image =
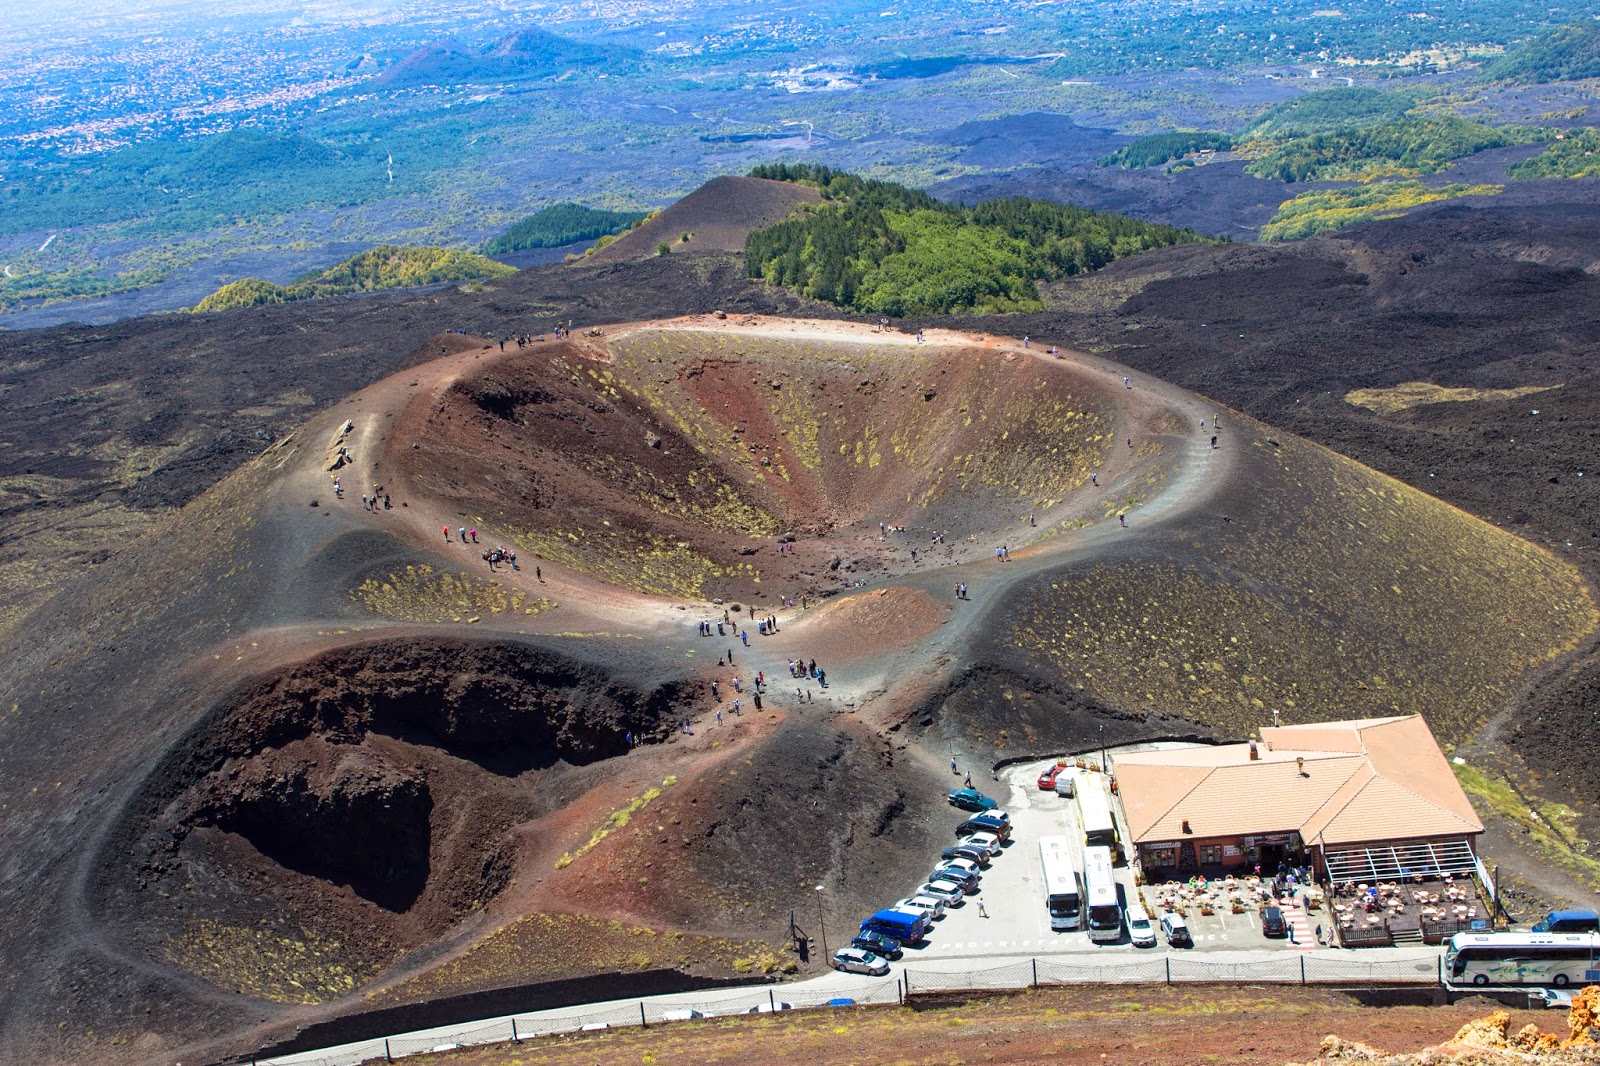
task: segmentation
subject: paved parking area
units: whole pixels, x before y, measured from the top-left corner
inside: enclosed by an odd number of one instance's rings
[[[1093,944],[1085,931],[1052,932],[1045,905],[1039,842],[1044,835],[1065,835],[1081,853],[1082,841],[1074,800],[1037,789],[1037,777],[1053,760],[1013,766],[985,788],[1011,816],[1013,839],[985,872],[978,892],[933,925],[925,945],[907,952],[905,962],[912,965],[935,959],[1001,955],[1035,955],[1124,953],[1149,954],[1151,950],[1134,948],[1126,937],[1116,944]],[[1314,922],[1294,908],[1284,913],[1296,931],[1296,942],[1264,937],[1257,913],[1252,909],[1240,914],[1189,915],[1186,920],[1195,941],[1193,952],[1256,950],[1312,950]],[[1124,903],[1138,898],[1131,864],[1115,869]],[[1104,775],[1078,770],[1078,788],[1107,788]],[[955,843],[954,828],[968,815],[950,807],[950,843]],[[1127,836],[1117,805],[1113,803],[1125,845]],[[1159,920],[1159,910],[1147,905],[1153,920]],[[936,854],[929,857],[929,871],[939,859]],[[988,917],[979,914],[980,900]],[[1166,950],[1164,939],[1156,950]]]

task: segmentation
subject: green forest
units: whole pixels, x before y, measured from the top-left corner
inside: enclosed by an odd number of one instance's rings
[[[1136,169],[1161,165],[1200,151],[1227,151],[1233,147],[1233,139],[1226,134],[1200,131],[1180,131],[1141,137],[1101,160],[1102,165]]]
[[[1508,167],[1507,174],[1514,179],[1567,178],[1600,177],[1600,131],[1591,128],[1568,132],[1559,139],[1553,141],[1539,154]]]
[[[1600,76],[1600,25],[1592,22],[1562,26],[1523,44],[1490,63],[1484,69],[1482,77],[1487,80],[1528,83],[1576,80]]]
[[[1437,172],[1453,160],[1490,148],[1525,143],[1538,137],[1535,131],[1516,128],[1497,128],[1453,115],[1421,115],[1380,124],[1288,138],[1277,143],[1246,167],[1246,172],[1257,177],[1293,182],[1332,179],[1388,167],[1413,174]]]
[[[1454,184],[1432,188],[1414,180],[1375,182],[1350,188],[1303,193],[1280,205],[1278,212],[1261,230],[1262,241],[1289,240],[1338,229],[1376,219],[1395,217],[1411,209],[1425,204],[1467,196],[1494,196],[1503,190],[1500,185],[1474,185]]]
[[[505,233],[487,243],[482,250],[488,255],[504,254],[532,248],[558,247],[620,233],[635,225],[646,217],[646,212],[634,212],[601,210],[573,203],[558,203],[542,209],[512,225]]]
[[[474,253],[434,247],[408,247],[381,245],[322,270],[303,275],[286,286],[258,279],[243,279],[221,287],[190,310],[200,313],[386,289],[504,277],[516,273],[516,269]]]
[[[751,176],[813,184],[824,193],[823,205],[748,236],[745,251],[748,274],[812,297],[863,312],[895,316],[971,311],[994,312],[1041,309],[1037,283],[1096,269],[1120,257],[1155,248],[1207,240],[1192,231],[1143,223],[1121,215],[1022,198],[988,201],[966,209],[945,204],[924,193],[887,182],[863,179],[819,166],[782,164],[755,168]]]
[[[1308,92],[1270,107],[1248,127],[1245,138],[1269,138],[1305,136],[1397,121],[1416,105],[1416,100],[1408,94],[1368,88],[1350,87]]]

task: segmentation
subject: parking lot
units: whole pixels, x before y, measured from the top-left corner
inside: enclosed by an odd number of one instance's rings
[[[1093,944],[1084,930],[1052,932],[1045,903],[1039,841],[1045,835],[1065,835],[1081,857],[1083,834],[1077,822],[1076,801],[1036,787],[1039,774],[1055,760],[1011,766],[985,789],[1010,816],[1014,836],[985,872],[978,891],[931,926],[925,945],[908,951],[904,962],[981,956],[1128,953],[1148,955],[1169,950],[1163,937],[1155,950],[1134,948],[1125,934],[1117,944]],[[1253,908],[1242,913],[1190,914],[1187,919],[1195,945],[1183,953],[1272,949],[1288,951],[1315,949],[1311,928],[1304,915],[1291,911],[1285,914],[1297,931],[1296,942],[1263,936],[1257,912]],[[1124,906],[1138,898],[1132,866],[1126,862],[1115,869]],[[1107,788],[1105,775],[1073,768],[1080,788]],[[955,844],[954,829],[968,814],[949,807],[950,842]],[[1152,921],[1160,920],[1153,893],[1145,894]],[[1127,832],[1117,805],[1113,803],[1126,849]],[[939,858],[935,853],[928,858],[930,871]],[[917,886],[905,885],[903,895]],[[898,897],[885,898],[886,907]],[[987,916],[980,915],[980,901]],[[953,778],[952,789],[961,783]]]

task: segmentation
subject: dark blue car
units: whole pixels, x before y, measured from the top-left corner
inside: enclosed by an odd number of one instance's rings
[[[849,945],[862,949],[891,960],[898,960],[903,956],[903,949],[901,943],[895,939],[872,930],[863,930],[852,939]]]

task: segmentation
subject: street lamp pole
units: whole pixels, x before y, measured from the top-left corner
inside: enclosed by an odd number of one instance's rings
[[[1101,767],[1102,771],[1108,773],[1107,761],[1107,756],[1104,738],[1104,727],[1102,723],[1099,727],[1099,732],[1100,746],[1102,750]]]
[[[819,884],[815,888],[819,919],[819,933],[822,945],[822,953],[825,960],[829,957],[826,936],[823,900],[824,886]]]

